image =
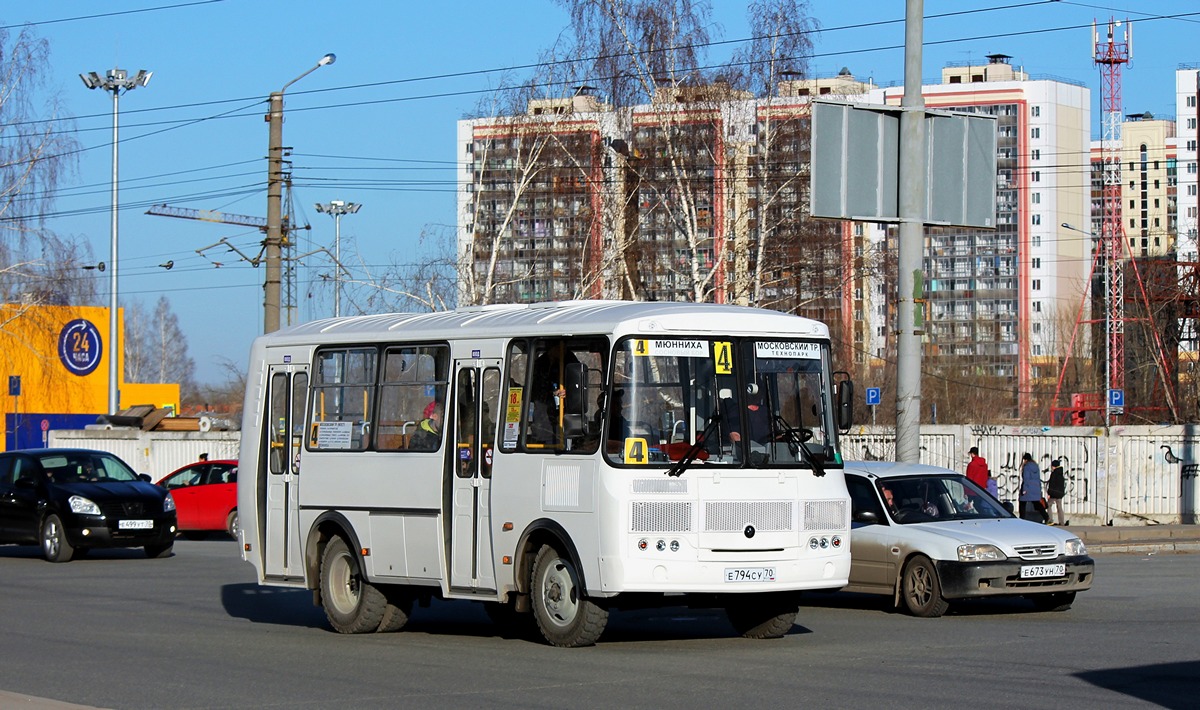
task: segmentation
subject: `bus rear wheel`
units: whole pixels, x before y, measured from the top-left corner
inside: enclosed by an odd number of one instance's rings
[[[533,613],[542,636],[552,645],[560,647],[579,647],[593,645],[603,632],[608,616],[608,611],[585,596],[581,584],[581,579],[574,563],[550,545],[543,545],[535,558],[530,585]]]
[[[374,632],[381,627],[387,602],[385,596],[365,579],[358,560],[341,537],[335,537],[328,542],[322,556],[321,577],[322,606],[331,625],[337,632],[349,634]]]

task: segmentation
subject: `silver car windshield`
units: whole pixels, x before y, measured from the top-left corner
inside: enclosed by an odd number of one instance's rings
[[[965,520],[1013,517],[994,498],[962,476],[924,476],[881,479],[875,483],[889,516],[898,523],[903,524],[950,520]]]

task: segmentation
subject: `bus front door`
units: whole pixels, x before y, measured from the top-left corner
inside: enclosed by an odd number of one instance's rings
[[[450,494],[450,588],[475,592],[493,591],[496,587],[491,529],[490,503],[492,462],[496,433],[496,417],[500,396],[500,361],[463,360],[456,363],[453,412],[454,422],[447,445],[446,469]]]
[[[308,374],[306,366],[285,365],[270,367],[267,421],[266,464],[265,489],[259,497],[261,507],[259,514],[262,521],[265,577],[304,579],[298,521],[299,475],[300,453],[303,449],[304,413],[308,388]]]

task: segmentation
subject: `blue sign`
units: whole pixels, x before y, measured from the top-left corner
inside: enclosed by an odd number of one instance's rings
[[[1121,389],[1108,389],[1108,405],[1112,408],[1124,408],[1124,391]]]
[[[9,396],[20,396],[21,384],[21,377],[18,375],[9,376]]]
[[[75,375],[84,376],[94,371],[100,363],[103,352],[103,346],[99,332],[95,325],[85,319],[77,319],[69,322],[61,330],[58,341],[58,350],[61,361],[66,369]]]
[[[877,387],[868,387],[866,390],[866,403],[869,407],[881,404],[881,388]]]

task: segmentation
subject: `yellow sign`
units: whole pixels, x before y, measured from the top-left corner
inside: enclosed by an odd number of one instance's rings
[[[646,464],[649,460],[649,447],[646,438],[626,438],[624,441],[624,462],[628,464]]]
[[[634,340],[634,345],[633,354],[636,356],[645,356],[649,355],[649,344],[647,340],[643,339]]]
[[[506,423],[519,423],[523,391],[522,387],[511,387],[509,390],[505,418]]]
[[[718,341],[713,343],[714,368],[716,374],[722,374],[727,375],[733,373],[732,347],[731,342],[724,342]]]

